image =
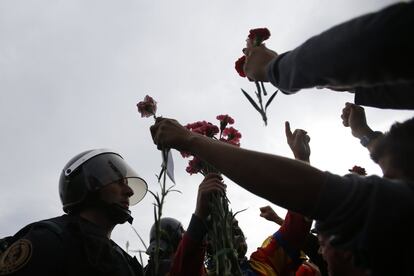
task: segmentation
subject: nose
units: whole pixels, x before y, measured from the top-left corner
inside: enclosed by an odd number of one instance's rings
[[[126,185],[126,194],[128,197],[132,197],[134,194],[134,192],[132,188],[128,185]]]
[[[134,195],[134,191],[133,190],[128,184],[128,179],[124,179],[122,183],[123,185],[122,184],[123,189],[123,193],[129,197],[127,198],[129,198]]]

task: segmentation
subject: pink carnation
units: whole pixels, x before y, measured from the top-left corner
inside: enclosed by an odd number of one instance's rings
[[[227,142],[237,145],[239,145],[240,139],[242,137],[240,132],[232,127],[230,127],[223,130],[223,136],[227,136]]]
[[[228,115],[227,114],[225,115],[219,115],[215,118],[220,121],[220,131],[222,131],[226,128],[228,124],[234,124],[234,119]]]
[[[154,116],[156,113],[157,108],[157,104],[155,100],[151,97],[148,95],[146,95],[144,99],[144,101],[139,102],[137,105],[138,111],[141,115],[141,117],[147,117]]]
[[[215,118],[221,122],[223,122],[223,121],[229,124],[234,124],[234,119],[228,115],[227,114],[225,115],[219,115]]]
[[[202,162],[199,158],[195,157],[191,160],[190,160],[186,169],[186,170],[190,175],[198,173],[202,170],[203,166]]]
[[[191,124],[187,124],[185,127],[193,132],[210,137],[212,137],[219,132],[219,128],[215,125],[214,125],[209,122],[203,121],[199,121]]]

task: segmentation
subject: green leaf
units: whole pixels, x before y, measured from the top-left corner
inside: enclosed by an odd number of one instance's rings
[[[131,225],[130,225],[133,230],[138,237],[145,249],[146,251],[148,248],[146,244],[141,236],[135,228]],[[142,263],[142,260],[141,261]]]
[[[276,90],[270,97],[265,106],[265,110],[267,110],[267,108],[273,100],[276,95],[278,92],[278,90]]]
[[[247,92],[242,89],[241,89],[243,93],[248,100],[259,113],[262,113],[261,109],[259,107],[256,103],[250,96]]]

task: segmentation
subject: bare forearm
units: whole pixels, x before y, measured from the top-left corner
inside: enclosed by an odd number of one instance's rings
[[[198,156],[215,167],[225,175],[238,184],[251,192],[285,208],[305,214],[312,212],[316,204],[316,200],[321,190],[325,178],[324,173],[314,168],[303,162],[282,157],[239,148],[198,135],[192,137],[189,147],[189,151]]]

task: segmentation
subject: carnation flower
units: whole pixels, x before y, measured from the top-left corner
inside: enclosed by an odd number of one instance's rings
[[[227,142],[231,142],[230,143],[235,145],[239,145],[239,142],[241,137],[241,133],[237,130],[232,127],[230,127],[223,130],[223,136],[227,136]]]
[[[190,160],[186,169],[186,170],[190,175],[198,173],[202,170],[203,166],[203,164],[201,160],[199,158],[195,157],[191,160]]]
[[[217,115],[216,118],[220,123],[220,128],[212,123],[205,121],[198,121],[191,123],[189,123],[184,127],[191,131],[210,138],[228,143],[236,146],[240,146],[240,141],[241,135],[239,131],[232,127],[227,127],[227,125],[231,125],[235,122],[233,118],[227,114]],[[217,172],[217,170],[207,163],[195,157],[189,161],[186,171],[191,174],[200,173],[205,175],[211,172]],[[193,156],[191,153],[182,151],[184,152],[180,152],[183,158],[188,158]]]
[[[220,131],[222,131],[226,128],[228,124],[234,124],[234,119],[228,115],[227,114],[225,115],[219,115],[215,118],[220,121]]]
[[[155,116],[157,108],[157,104],[155,100],[151,97],[148,95],[146,95],[144,99],[144,101],[139,102],[137,105],[138,111],[141,115],[141,117],[146,117]]]
[[[263,41],[267,40],[270,36],[270,31],[266,28],[259,28],[255,29],[251,29],[249,32],[247,44],[248,43],[250,42],[252,45],[250,46],[256,46],[260,45]]]
[[[245,63],[246,57],[244,54],[243,56],[238,59],[235,63],[235,68],[238,73],[241,77],[246,77],[245,73],[243,68]]]
[[[199,121],[191,124],[187,124],[185,127],[193,132],[210,137],[212,137],[216,134],[219,133],[219,128],[209,122],[203,121]]]
[[[225,115],[219,115],[215,118],[221,122],[226,122],[227,125],[227,123],[230,124],[234,124],[234,119],[228,115],[227,114]]]
[[[357,174],[362,176],[366,176],[367,174],[365,168],[358,166],[354,165],[352,169],[349,169],[349,172]]]

